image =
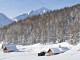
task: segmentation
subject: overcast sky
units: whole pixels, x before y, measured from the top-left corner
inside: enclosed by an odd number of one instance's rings
[[[44,7],[52,10],[62,8],[66,6],[70,6],[80,3],[80,0],[0,0],[0,13],[2,13],[6,15],[10,18],[17,16],[21,14],[29,12],[29,11],[38,9],[42,7]]]

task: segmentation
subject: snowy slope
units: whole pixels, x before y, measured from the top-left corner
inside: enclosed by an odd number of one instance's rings
[[[80,52],[80,43],[78,44],[71,49],[73,50],[79,50]]]
[[[22,15],[20,15],[16,17],[12,18],[12,20],[17,21],[22,19],[22,20],[28,17],[35,15],[42,14],[48,11],[51,11],[48,9],[43,7],[39,9],[34,11],[33,10],[29,12]]]
[[[74,51],[72,50],[67,52],[54,56],[41,56],[43,57],[37,56],[37,53],[29,53],[23,52],[19,52],[5,53],[0,53],[0,60],[80,60],[80,51]]]
[[[49,48],[59,48],[59,45],[61,45],[61,47],[68,47],[69,49],[73,46],[69,44],[70,43],[64,42],[62,43],[54,44],[44,45],[39,43],[32,45],[26,46],[18,45],[17,48],[21,51],[23,51],[31,53],[31,52],[36,53],[43,51],[48,51]]]
[[[28,13],[25,13],[25,14],[17,16],[17,17],[12,18],[12,20],[17,22],[17,21],[22,19],[22,20],[26,18],[27,16],[28,18]]]
[[[77,50],[74,50],[74,49],[69,50],[65,52],[57,55],[53,55],[53,56],[38,56],[38,53],[34,53],[34,50],[38,51],[40,49],[44,48],[44,46],[46,46],[46,48],[50,46],[51,47],[51,45],[43,45],[38,43],[38,44],[34,44],[34,45],[27,45],[27,46],[17,45],[17,48],[19,48],[19,49],[21,48],[21,49],[23,49],[23,50],[26,49],[26,50],[29,50],[29,52],[24,51],[24,52],[11,52],[11,53],[3,53],[2,50],[0,49],[0,60],[80,60],[80,51]],[[64,43],[56,44],[54,45],[54,44],[52,44],[52,47],[55,47],[59,45],[63,46],[70,47],[70,45],[67,43],[65,41]],[[76,47],[74,45],[73,48],[77,49],[76,48],[80,48],[80,44],[76,45]],[[31,51],[30,49],[32,49]],[[1,43],[0,46],[1,46]],[[32,51],[33,50],[33,52]],[[72,46],[72,45],[71,45]],[[24,48],[24,49],[23,49]]]
[[[13,22],[12,20],[7,17],[7,16],[2,13],[0,13],[0,27],[2,27],[9,24]]]

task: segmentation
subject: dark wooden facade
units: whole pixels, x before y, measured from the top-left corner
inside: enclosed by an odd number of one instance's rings
[[[37,54],[39,55],[37,56],[45,56],[45,53],[47,52],[41,52]]]

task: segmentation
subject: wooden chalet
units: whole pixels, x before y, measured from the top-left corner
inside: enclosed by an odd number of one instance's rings
[[[50,55],[54,55],[62,53],[62,51],[60,49],[56,48],[51,48],[46,52]]]
[[[39,55],[37,56],[45,56],[46,52],[41,52],[37,54]]]
[[[2,48],[4,53],[12,52],[17,51],[16,45],[14,44],[2,44]]]

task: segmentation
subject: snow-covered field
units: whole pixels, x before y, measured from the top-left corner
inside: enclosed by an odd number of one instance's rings
[[[73,46],[69,44],[66,42],[63,43],[55,44],[43,45],[39,43],[38,44],[30,45],[27,46],[17,45],[17,48],[22,52],[13,52],[7,53],[3,53],[2,49],[0,49],[0,60],[80,60],[80,54],[79,47],[80,49],[80,44],[79,44],[75,46]],[[48,48],[52,48],[57,47],[57,49],[59,45],[64,46],[69,48],[71,49],[63,53],[57,55],[47,56],[38,56],[38,52],[42,51],[46,51]],[[0,46],[1,48],[1,43]]]

